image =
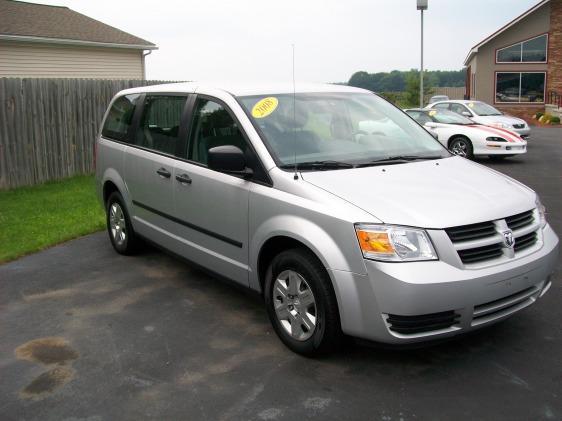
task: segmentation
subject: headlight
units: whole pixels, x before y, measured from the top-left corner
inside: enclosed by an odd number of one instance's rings
[[[502,142],[506,142],[508,141],[503,138],[499,137],[491,136],[492,137],[487,137],[486,140],[489,141]]]
[[[357,224],[355,227],[356,233],[364,258],[376,260],[389,261],[393,262],[434,260],[438,259],[437,255],[425,230],[407,227],[384,225],[373,225]]]
[[[499,122],[493,122],[495,123],[491,123],[490,126],[499,128],[503,128],[507,129],[512,127],[511,125]]]
[[[540,223],[543,228],[546,226],[546,210],[544,206],[541,202],[537,195],[536,202],[536,206],[539,213]]]

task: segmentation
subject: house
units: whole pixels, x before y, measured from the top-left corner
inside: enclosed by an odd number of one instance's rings
[[[8,0],[0,0],[0,77],[127,79],[145,79],[145,56],[157,48],[155,44],[110,26],[65,7],[37,4]]]
[[[527,119],[538,111],[544,111],[545,107],[553,110],[561,107],[562,91],[562,0],[543,0],[474,46],[469,52],[464,63],[467,69],[465,98],[484,101],[507,113],[519,116]]]

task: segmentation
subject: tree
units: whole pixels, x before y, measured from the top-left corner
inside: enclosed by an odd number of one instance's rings
[[[394,70],[390,72],[369,73],[365,71],[361,71],[354,73],[348,82],[348,85],[362,88],[377,92],[398,92],[406,90],[406,80],[410,72]],[[464,86],[465,80],[465,70],[459,70],[457,71],[428,71],[424,72],[424,77],[428,78],[428,82],[430,86],[449,86],[453,87]]]
[[[419,71],[413,69],[406,75],[406,87],[404,96],[404,100],[406,104],[410,107],[419,106],[420,82],[420,78]],[[424,106],[426,102],[426,98],[434,92],[433,85],[435,78],[429,75],[424,72]]]

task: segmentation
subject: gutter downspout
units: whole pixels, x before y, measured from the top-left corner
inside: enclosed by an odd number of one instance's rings
[[[142,56],[142,79],[143,81],[146,80],[146,65],[145,58],[152,53],[152,50],[149,50],[146,52],[143,51]]]

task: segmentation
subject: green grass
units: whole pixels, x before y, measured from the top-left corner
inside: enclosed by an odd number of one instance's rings
[[[78,176],[63,180],[30,187],[19,188],[6,191],[0,191],[0,262],[5,262],[73,238],[103,229],[105,224],[104,212],[96,197],[94,180],[93,176]]]

